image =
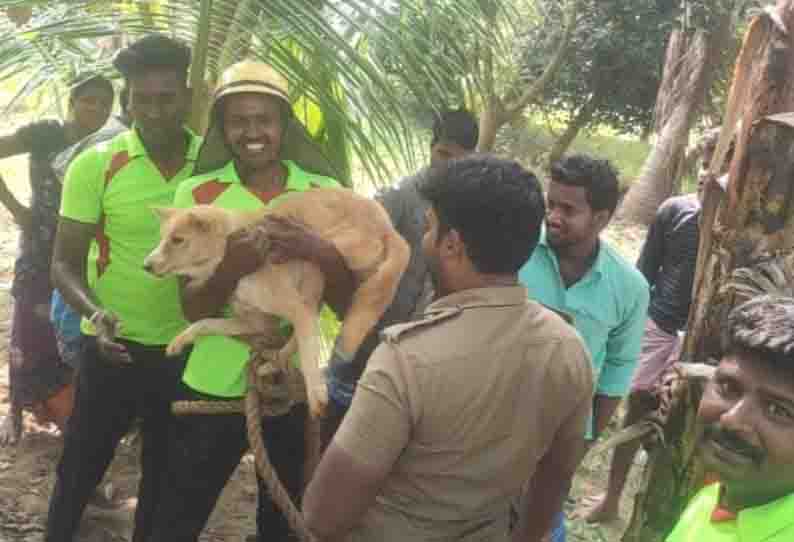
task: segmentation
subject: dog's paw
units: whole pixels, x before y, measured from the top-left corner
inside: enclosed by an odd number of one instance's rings
[[[328,403],[327,387],[323,384],[322,386],[315,387],[309,390],[308,391],[308,403],[310,414],[313,418],[318,419],[324,417],[326,414]]]

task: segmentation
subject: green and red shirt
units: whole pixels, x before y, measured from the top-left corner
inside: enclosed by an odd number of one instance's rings
[[[701,489],[688,505],[666,542],[785,542],[794,541],[794,494],[779,499],[763,505],[744,509],[735,514],[727,511],[720,506],[721,488],[720,483],[713,483]]]
[[[284,189],[278,192],[266,193],[257,192],[243,185],[232,160],[225,167],[183,182],[178,189],[173,204],[178,207],[188,208],[198,204],[209,204],[236,211],[253,211],[276,204],[290,193],[302,192],[311,188],[336,187],[341,186],[335,180],[307,172],[291,161],[284,161],[288,174]],[[182,381],[192,388],[202,393],[222,397],[238,397],[244,395],[247,385],[245,368],[250,356],[250,349],[246,343],[232,337],[213,335],[198,338],[189,357]]]
[[[189,141],[185,165],[173,178],[166,180],[147,152],[134,128],[86,150],[73,160],[67,171],[63,188],[60,215],[71,220],[96,225],[96,235],[87,257],[87,280],[103,307],[117,316],[121,322],[120,337],[146,345],[166,345],[188,324],[182,313],[177,278],[158,278],[143,270],[143,260],[160,242],[160,222],[151,207],[170,205],[180,182],[191,176],[202,139],[186,130]],[[95,334],[93,327],[85,318],[80,327],[85,334]]]

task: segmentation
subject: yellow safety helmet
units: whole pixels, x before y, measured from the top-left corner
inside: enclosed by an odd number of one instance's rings
[[[220,76],[213,98],[209,120],[210,124],[198,156],[194,174],[199,175],[225,166],[233,157],[224,140],[223,129],[216,109],[224,97],[242,93],[255,93],[273,96],[282,100],[291,108],[287,80],[270,65],[252,60],[243,60],[227,68]],[[317,144],[313,141],[303,125],[290,115],[282,137],[281,159],[295,161],[302,169],[321,175],[338,178],[339,174]]]

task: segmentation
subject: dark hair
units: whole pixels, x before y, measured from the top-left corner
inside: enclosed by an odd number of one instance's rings
[[[437,115],[432,128],[433,134],[431,146],[441,142],[448,142],[455,143],[467,150],[472,150],[476,147],[479,131],[477,120],[468,110],[462,109],[451,111],[445,111]]]
[[[71,81],[70,86],[69,100],[72,102],[81,96],[83,92],[84,92],[90,88],[97,88],[106,91],[112,98],[115,94],[113,86],[109,79],[99,74],[80,74]]]
[[[777,295],[763,295],[745,302],[735,308],[729,313],[727,328],[723,335],[723,351],[727,353],[739,351],[746,351],[757,354],[761,359],[786,369],[794,371],[794,298]]]
[[[530,257],[538,242],[545,209],[541,186],[536,176],[516,162],[487,155],[474,155],[449,162],[432,171],[420,187],[420,192],[431,204],[439,220],[439,235],[454,228],[461,235],[469,257],[477,270],[483,273],[516,273]]]
[[[168,69],[176,71],[182,81],[186,84],[191,57],[190,49],[180,42],[161,34],[150,34],[138,40],[119,52],[113,61],[113,65],[127,80],[131,77],[152,70]]]
[[[564,157],[551,165],[551,181],[571,186],[585,188],[587,201],[593,211],[609,210],[610,216],[616,209],[619,199],[619,185],[617,171],[608,160],[599,160],[583,154],[572,154]]]

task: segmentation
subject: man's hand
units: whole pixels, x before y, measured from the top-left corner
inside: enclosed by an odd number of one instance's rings
[[[235,232],[229,236],[224,257],[215,274],[223,274],[225,279],[236,284],[241,278],[258,270],[265,262],[264,249],[266,241],[262,239],[262,233],[255,229]]]
[[[343,319],[350,305],[357,283],[356,279],[341,254],[333,243],[323,238],[299,222],[282,217],[272,215],[265,218],[256,229],[263,231],[267,244],[267,259],[274,264],[282,264],[293,259],[307,261],[317,266],[324,275],[326,283],[324,294],[324,302],[332,308],[338,318]]]
[[[115,341],[115,338],[121,326],[121,322],[117,317],[106,311],[99,311],[92,316],[91,321],[96,330],[96,337],[98,349],[102,357],[107,361],[115,365],[126,365],[132,363],[132,359],[125,346]]]
[[[300,223],[284,217],[269,215],[262,221],[261,226],[269,242],[268,251],[268,260],[276,264],[282,264],[292,260],[302,260],[314,263],[320,266],[324,263],[320,257],[327,250],[335,250],[332,243],[324,239]]]

